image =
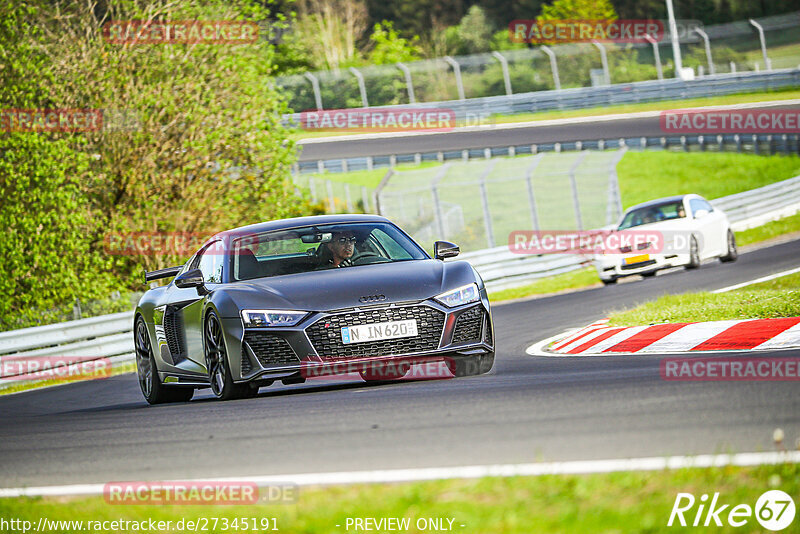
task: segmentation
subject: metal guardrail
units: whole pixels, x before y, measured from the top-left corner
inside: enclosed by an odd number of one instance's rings
[[[21,360],[52,357],[69,357],[69,362],[90,361],[103,358],[132,355],[134,350],[132,335],[133,312],[124,312],[90,318],[16,330],[0,333],[0,360]],[[16,376],[13,372],[3,373],[3,378]],[[50,367],[57,368],[57,363]]]
[[[86,361],[107,357],[117,357],[122,361],[132,360],[134,348],[131,334],[133,317],[133,311],[114,314],[67,322],[0,333],[0,361],[6,358],[15,360],[47,356],[77,356]],[[466,260],[471,263],[481,275],[489,288],[495,290],[518,285],[540,278],[572,271],[588,265],[590,261],[587,257],[578,255],[522,255],[511,252],[507,245],[463,254],[452,261]],[[800,211],[800,176],[756,189],[712,200],[714,206],[724,210],[734,225],[756,220],[763,224],[770,216],[786,215],[788,210]]]
[[[465,260],[470,262],[481,275],[490,291],[518,286],[544,277],[576,270],[590,264],[591,260],[588,256],[559,254],[547,255],[522,255],[511,252],[507,245],[463,254],[452,261]],[[743,230],[800,210],[800,176],[755,189],[717,199],[711,201],[712,205],[725,211],[735,230]]]

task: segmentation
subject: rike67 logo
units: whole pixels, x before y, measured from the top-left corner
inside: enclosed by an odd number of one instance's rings
[[[770,490],[760,495],[753,508],[748,504],[731,505],[722,501],[718,492],[714,493],[709,502],[709,494],[704,494],[698,499],[690,493],[678,493],[668,520],[667,526],[721,527],[725,524],[734,527],[741,527],[747,525],[753,518],[765,529],[772,531],[782,531],[792,524],[796,513],[795,504],[791,496],[780,490]]]

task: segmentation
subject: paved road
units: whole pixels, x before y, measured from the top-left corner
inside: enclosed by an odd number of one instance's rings
[[[495,129],[487,128],[481,131],[459,132],[355,140],[344,137],[337,140],[304,144],[299,156],[300,161],[305,161],[398,154],[411,154],[419,152],[448,151],[473,148],[504,147],[515,145],[567,142],[663,135],[657,116],[625,119],[583,118],[579,122],[539,125],[510,129]],[[797,104],[782,106],[774,106],[769,109],[797,109]]]
[[[677,272],[642,281],[499,306],[494,311],[498,352],[494,374],[474,378],[368,386],[362,383],[265,389],[258,398],[224,403],[212,400],[205,392],[188,404],[148,407],[142,399],[133,374],[0,398],[0,486],[45,485],[116,480],[171,479],[390,468],[440,466],[768,450],[773,428],[784,427],[788,444],[800,436],[800,386],[796,383],[667,383],[658,378],[659,355],[570,358],[531,357],[524,354],[525,348],[535,341],[603,317],[606,312],[663,294],[694,289],[714,289],[800,265],[800,240],[742,255],[736,264],[708,264],[693,272]]]

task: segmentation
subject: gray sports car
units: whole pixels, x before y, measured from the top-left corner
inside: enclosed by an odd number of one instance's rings
[[[133,328],[139,384],[146,399],[150,404],[190,400],[195,389],[210,387],[216,398],[229,399],[255,396],[260,388],[279,380],[286,384],[302,383],[309,377],[358,372],[365,381],[403,379],[414,364],[440,362],[454,377],[487,373],[494,363],[494,338],[490,307],[482,279],[469,263],[441,261],[459,254],[458,246],[441,240],[434,245],[434,259],[387,218],[370,215],[327,215],[266,222],[219,233],[208,240],[185,265],[146,273],[145,281],[174,277],[170,284],[148,290],[137,304]]]

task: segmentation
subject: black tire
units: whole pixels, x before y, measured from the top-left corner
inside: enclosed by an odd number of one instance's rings
[[[691,236],[689,256],[690,256],[689,263],[685,265],[685,269],[690,270],[699,268],[701,263],[698,244],[695,236]]]
[[[601,280],[605,287],[606,286],[612,285],[617,283],[617,279],[616,278],[612,278],[610,279],[601,279]]]
[[[482,373],[483,365],[482,366],[483,356],[470,356],[468,357],[452,357],[446,358],[446,363],[452,374],[456,377],[476,376]],[[492,364],[493,362],[493,353],[492,355]]]
[[[224,336],[221,324],[215,313],[211,310],[208,314],[204,323],[204,330],[203,341],[206,365],[209,375],[209,381],[213,395],[221,400],[229,400],[254,397],[258,391],[246,383],[234,383],[228,362],[228,358],[224,340]]]
[[[134,331],[134,340],[138,383],[145,399],[150,405],[174,402],[188,402],[194,394],[194,388],[174,387],[164,386],[160,380],[152,351],[150,340],[144,319],[140,315],[136,320]]]
[[[738,249],[737,247],[734,233],[729,229],[727,235],[727,254],[720,257],[720,261],[724,263],[737,261],[738,257]]]

